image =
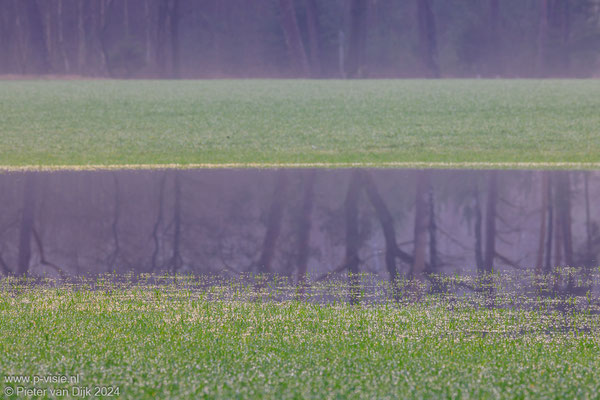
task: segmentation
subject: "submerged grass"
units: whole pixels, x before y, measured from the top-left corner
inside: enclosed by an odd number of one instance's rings
[[[0,282],[0,331],[1,375],[45,376],[50,375],[80,376],[79,387],[117,386],[123,399],[184,398],[437,398],[595,398],[600,388],[600,361],[598,305],[588,294],[560,299],[541,298],[533,292],[497,294],[491,307],[488,296],[480,293],[445,295],[422,294],[417,301],[363,301],[362,305],[350,305],[334,294],[348,292],[342,283],[326,283],[314,290],[333,297],[315,297],[308,292],[304,301],[294,300],[294,288],[272,282],[265,285],[218,282],[210,286],[183,278],[153,278],[142,281],[117,283],[106,279],[73,284],[38,283],[34,285],[22,280],[6,279]],[[72,388],[67,384],[37,384],[37,388]],[[19,384],[4,382],[4,387],[18,388]],[[514,287],[514,280],[506,280],[506,287]]]
[[[412,81],[332,81],[239,80],[231,81],[0,81],[0,165],[5,166],[49,166],[193,164],[275,165],[295,163],[317,165],[385,165],[391,163],[433,163],[439,166],[497,163],[506,167],[527,165],[551,167],[556,163],[600,163],[600,80],[581,81],[491,80]]]

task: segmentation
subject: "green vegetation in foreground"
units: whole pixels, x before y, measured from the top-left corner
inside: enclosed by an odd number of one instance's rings
[[[238,287],[232,296],[222,296],[234,288],[214,287],[205,291],[188,290],[184,287],[102,286],[97,289],[41,286],[8,288],[6,281],[0,295],[0,375],[81,375],[79,386],[118,386],[121,399],[262,398],[440,398],[596,398],[600,387],[599,322],[597,316],[585,311],[552,311],[544,301],[531,308],[487,308],[477,301],[428,297],[417,303],[353,306],[343,303],[329,305],[295,301],[243,300]],[[37,388],[72,388],[64,384],[36,384]],[[3,382],[1,389],[20,386]]]
[[[0,81],[0,164],[5,166],[114,164],[285,163],[485,162],[600,162],[600,80],[451,80],[447,81],[391,80],[365,81],[234,80],[226,81]]]

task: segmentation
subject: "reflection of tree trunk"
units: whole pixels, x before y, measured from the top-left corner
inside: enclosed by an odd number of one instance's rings
[[[548,208],[548,185],[549,175],[548,171],[542,172],[541,195],[540,229],[539,234],[538,251],[536,261],[536,273],[540,274],[543,268],[546,233],[547,214]]]
[[[589,172],[585,171],[584,174],[584,190],[585,204],[586,226],[586,256],[585,258],[586,262],[586,266],[592,266],[593,260],[592,247],[591,228],[590,209],[589,186]]]
[[[563,241],[562,234],[563,230],[562,226],[562,222],[560,206],[560,180],[558,176],[559,175],[555,175],[555,185],[554,196],[555,210],[554,215],[555,237],[554,242],[555,262],[554,267],[558,267],[562,265],[563,261],[562,252],[562,245]]]
[[[286,195],[288,180],[286,171],[282,169],[277,172],[275,187],[270,208],[268,213],[267,220],[266,231],[263,243],[261,255],[258,262],[258,271],[261,273],[272,273],[272,263],[278,238],[280,234],[283,216],[283,211],[286,199]]]
[[[489,176],[488,187],[488,193],[486,209],[485,224],[486,233],[485,238],[485,248],[484,271],[489,273],[493,271],[494,259],[496,255],[495,243],[496,241],[496,226],[497,204],[497,171],[491,171]]]
[[[163,218],[164,198],[165,185],[166,179],[166,174],[163,174],[161,178],[160,177],[158,196],[158,204],[157,217],[153,229],[152,235],[154,243],[154,249],[152,255],[152,271],[156,270],[158,265],[157,262],[158,256],[160,249],[160,241],[158,235],[158,231],[162,222]]]
[[[181,234],[181,185],[179,172],[176,171],[174,175],[174,218],[173,222],[174,226],[173,243],[173,249],[171,263],[171,269],[173,273],[176,273],[178,269],[182,266],[182,258],[180,250]]]
[[[299,29],[293,2],[292,0],[279,0],[281,11],[281,23],[284,33],[290,58],[292,68],[296,74],[303,76],[309,75],[309,66]]]
[[[23,196],[23,204],[20,228],[19,239],[18,256],[17,275],[23,275],[27,273],[29,269],[31,257],[31,243],[35,213],[35,205],[36,177],[36,173],[26,173],[25,178]]]
[[[410,275],[411,277],[419,280],[423,279],[426,268],[427,233],[429,224],[428,217],[429,210],[428,207],[428,193],[430,179],[429,176],[429,171],[420,171],[417,176],[416,188],[415,209],[414,240],[414,261],[411,268]]]
[[[545,261],[544,266],[544,273],[549,273],[552,268],[552,248],[554,220],[554,210],[552,193],[552,189],[553,183],[552,174],[548,171],[548,186],[546,195],[548,199],[547,228],[546,253]]]
[[[474,192],[475,216],[474,226],[475,244],[475,259],[477,271],[480,273],[482,273],[484,269],[484,264],[482,238],[482,215],[480,195],[478,187],[475,187]]]
[[[62,268],[56,264],[48,261],[45,256],[45,252],[41,236],[37,232],[35,229],[32,229],[32,236],[37,246],[39,255],[39,262],[41,265],[48,266],[54,269],[58,273],[60,274],[61,278],[65,278],[66,275]]]
[[[306,9],[308,29],[310,54],[311,67],[312,77],[319,77],[321,74],[320,47],[319,42],[319,29],[318,10],[316,0],[305,0],[306,4]]]
[[[314,200],[314,188],[316,177],[316,170],[307,171],[307,172],[304,178],[304,193],[303,195],[301,211],[298,218],[298,245],[297,268],[297,278],[298,284],[302,291],[306,283],[306,275],[310,248],[309,246],[311,226],[311,216]]]
[[[5,275],[11,275],[12,273],[12,272],[8,265],[0,253],[0,266],[2,270]]]
[[[439,67],[437,61],[437,55],[436,32],[435,21],[431,6],[430,0],[417,0],[417,15],[419,34],[419,53],[422,65],[426,76],[432,78],[438,78],[440,75]]]
[[[558,214],[560,220],[560,224],[564,250],[564,258],[566,266],[573,266],[573,252],[571,220],[570,182],[570,173],[562,171],[558,173],[559,181],[557,186]]]
[[[350,33],[348,49],[347,76],[351,78],[362,78],[366,76],[365,56],[366,50],[367,24],[367,15],[368,5],[367,0],[350,0]]]
[[[397,282],[398,274],[396,263],[397,251],[397,246],[396,235],[393,218],[388,208],[380,194],[371,175],[367,171],[363,171],[363,178],[367,195],[374,208],[382,228],[385,240],[386,248],[385,255],[386,267],[392,286]]]
[[[358,203],[360,191],[360,172],[356,170],[352,173],[345,201],[345,206],[346,244],[345,264],[350,275],[350,301],[352,305],[358,303],[360,290],[359,267],[360,261],[358,251],[360,243],[360,239],[358,221]]]
[[[429,214],[428,218],[429,222],[429,250],[430,262],[428,272],[432,273],[436,273],[438,266],[437,243],[437,229],[435,217],[435,207],[433,186],[430,183],[428,191],[428,196]]]
[[[113,172],[114,188],[115,192],[114,193],[113,220],[111,227],[112,233],[113,235],[114,249],[112,253],[108,259],[108,266],[114,270],[117,259],[119,255],[120,249],[120,244],[118,232],[118,227],[120,216],[120,193],[119,182],[117,174]]]

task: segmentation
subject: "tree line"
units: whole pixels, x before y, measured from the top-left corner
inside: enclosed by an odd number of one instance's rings
[[[454,0],[92,0],[0,0],[0,73],[24,75],[39,74],[127,78],[276,77],[351,78],[384,77],[535,77],[594,76],[600,72],[600,0],[488,0],[476,1]]]

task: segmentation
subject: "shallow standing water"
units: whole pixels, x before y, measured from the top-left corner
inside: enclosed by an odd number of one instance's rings
[[[429,273],[456,274],[510,270],[548,272],[558,266],[589,268],[597,266],[600,249],[599,212],[596,203],[599,193],[598,172],[576,171],[360,170],[270,170],[240,169],[232,170],[199,170],[5,173],[0,175],[0,270],[7,274],[73,275],[111,273],[153,273],[157,272],[235,275],[251,273],[278,273],[293,281],[312,280],[346,272],[365,273],[387,280],[393,275],[418,277]]]

